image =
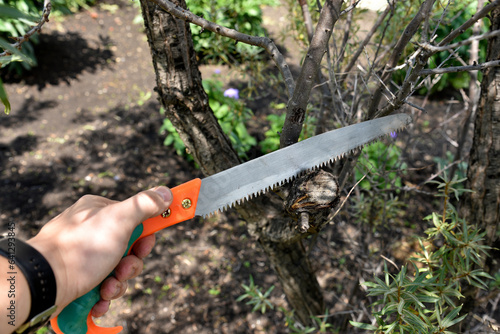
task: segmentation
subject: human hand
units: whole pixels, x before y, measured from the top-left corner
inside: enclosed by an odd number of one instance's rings
[[[143,267],[142,259],[151,252],[155,241],[154,235],[142,239],[136,242],[130,255],[122,258],[134,228],[146,219],[159,215],[172,204],[172,193],[167,187],[159,187],[140,193],[122,202],[117,202],[98,196],[86,195],[65,211],[45,225],[37,235],[27,242],[41,252],[50,264],[56,277],[57,289],[56,303],[58,310],[57,314],[75,299],[83,295],[102,282],[100,293],[102,299],[93,307],[92,316],[102,316],[108,309],[110,300],[120,297],[125,293],[127,286],[126,281],[140,274]],[[103,281],[114,269],[114,275]]]

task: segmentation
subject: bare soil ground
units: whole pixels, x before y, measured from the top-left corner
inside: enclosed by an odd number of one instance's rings
[[[16,224],[19,237],[32,237],[46,222],[87,193],[123,200],[141,190],[161,184],[173,186],[202,175],[194,166],[176,155],[172,148],[163,146],[163,138],[158,133],[163,121],[154,91],[155,80],[146,38],[140,26],[131,23],[138,12],[127,0],[101,2],[89,11],[83,11],[62,21],[53,19],[40,37],[41,42],[37,49],[39,66],[21,77],[7,76],[5,82],[13,108],[12,115],[0,115],[0,220],[2,228],[12,221]],[[248,284],[250,274],[264,290],[276,284],[271,298],[276,305],[287,307],[285,299],[274,274],[258,245],[247,234],[245,225],[232,211],[207,220],[195,219],[158,232],[157,244],[145,264],[143,274],[130,282],[129,290],[123,298],[113,303],[111,311],[96,323],[105,326],[122,325],[125,333],[288,333],[283,312],[277,309],[263,314],[251,312],[251,307],[235,300],[243,293],[242,283]],[[361,319],[369,304],[359,284],[359,277],[380,273],[382,260],[376,253],[376,249],[390,250],[392,258],[399,264],[412,249],[411,235],[426,228],[421,219],[439,205],[432,196],[413,191],[400,195],[410,206],[406,224],[382,228],[373,237],[373,255],[360,249],[361,228],[348,217],[349,208],[321,233],[315,242],[306,241],[334,323],[343,332],[355,331],[345,325],[348,319]],[[404,148],[404,157],[412,171],[403,178],[406,185],[418,185],[437,171],[434,158],[454,150],[451,139],[456,140],[463,116],[462,105],[443,102],[429,103],[427,115],[413,111],[416,126],[398,137],[398,145]],[[261,137],[266,124],[262,122],[269,97],[249,102],[256,115],[252,134]],[[282,15],[270,8],[264,21],[275,26],[283,24]],[[492,306],[487,303],[477,314],[495,316]],[[214,67],[203,67],[204,77],[210,76]],[[288,57],[301,57],[292,46]]]

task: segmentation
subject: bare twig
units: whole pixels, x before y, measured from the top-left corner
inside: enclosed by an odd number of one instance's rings
[[[21,37],[10,37],[16,41],[15,43],[11,44],[11,47],[20,50],[23,43],[28,41],[34,33],[40,33],[43,26],[46,22],[49,22],[49,16],[51,12],[52,7],[51,0],[44,0],[44,6],[41,18],[37,25],[33,26],[28,32]],[[8,56],[13,54],[8,50],[3,51],[5,52],[0,53],[0,57]]]
[[[354,54],[350,59],[349,63],[343,71],[347,73],[345,74],[343,74],[339,80],[341,82],[344,80],[348,72],[350,72],[356,63],[359,57],[365,48],[368,44],[375,33],[386,17],[392,10],[391,6],[388,6],[384,11],[379,17],[367,35]]]
[[[309,9],[308,2],[305,0],[299,0],[299,3],[301,7],[305,26],[307,31],[308,37],[308,41],[311,42],[314,31],[311,15]]]
[[[438,74],[449,73],[469,71],[476,71],[483,70],[490,67],[495,67],[500,66],[500,60],[491,61],[475,65],[457,66],[444,68],[428,69],[423,69],[418,73],[422,76]]]
[[[333,215],[330,220],[337,216],[339,212],[340,212],[351,195],[351,194],[356,188],[367,176],[371,171],[372,169],[371,167],[370,170],[366,173],[363,176],[350,190],[346,197],[342,202]]]
[[[293,95],[295,88],[295,83],[290,70],[282,54],[278,49],[272,40],[266,37],[252,36],[237,31],[217,24],[195,15],[189,11],[175,5],[171,2],[167,0],[151,0],[172,15],[180,19],[197,25],[203,28],[203,29],[211,31],[225,37],[231,38],[244,43],[261,47],[269,54],[278,67],[287,87],[289,96]]]
[[[453,31],[440,42],[437,46],[445,46],[458,36],[464,32],[473,25],[477,21],[484,17],[494,9],[500,5],[500,0],[495,0],[486,6],[475,14],[468,20],[458,28]]]
[[[435,27],[431,35],[431,41],[433,41],[437,35],[436,36],[437,31],[443,20],[445,16],[448,11],[448,8],[451,2],[451,0],[448,0],[448,2],[442,13],[440,18]]]
[[[356,1],[351,5],[343,10],[340,14],[340,16],[341,16],[353,10],[358,5],[361,0],[358,0]]]
[[[385,69],[394,68],[403,54],[404,48],[407,46],[411,39],[417,32],[422,22],[430,13],[435,0],[425,0],[422,4],[419,10],[415,16],[405,29],[403,33],[400,37],[384,70],[383,75],[382,73],[381,78],[384,82],[389,79],[390,75]],[[372,99],[368,113],[368,119],[372,119],[378,116],[386,115],[394,110],[393,105],[389,107],[386,106],[382,112],[377,110],[382,96],[382,85],[379,84],[372,97]],[[400,101],[400,106],[403,100],[408,96],[407,94],[418,78],[414,77],[411,84],[403,85],[405,89],[404,96]],[[403,94],[398,93],[397,96],[403,96]],[[410,78],[404,81],[407,82]]]
[[[480,35],[476,35],[462,41],[455,43],[443,46],[434,46],[428,43],[416,43],[424,49],[434,53],[436,52],[440,52],[450,50],[465,45],[470,44],[475,41],[486,39],[500,35],[500,30],[497,30],[489,32]]]
[[[412,107],[416,109],[424,112],[425,114],[427,111],[425,109],[412,103],[407,100],[405,100],[405,103]]]
[[[352,26],[353,12],[352,10],[348,10],[347,13],[346,21],[344,27],[344,32],[342,42],[342,44],[340,48],[340,53],[337,58],[337,64],[336,71],[340,73],[340,66],[343,61],[348,41],[349,41],[350,34]],[[359,1],[359,0],[352,5],[349,7],[355,8],[355,7]],[[341,14],[347,11],[345,10],[339,15],[343,15]]]

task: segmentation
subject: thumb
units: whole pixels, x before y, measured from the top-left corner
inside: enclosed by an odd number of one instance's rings
[[[137,194],[124,201],[114,204],[114,212],[123,224],[133,229],[142,222],[149,218],[159,215],[167,209],[171,205],[173,198],[172,192],[168,187],[160,186]]]

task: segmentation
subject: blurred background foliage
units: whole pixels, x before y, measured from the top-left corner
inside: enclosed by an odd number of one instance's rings
[[[43,7],[42,3],[38,1],[26,0],[0,0],[0,15],[2,19],[0,21],[0,38],[5,41],[12,41],[11,37],[19,37],[24,35],[40,20]],[[33,44],[38,43],[38,37],[35,33],[28,42],[23,43],[21,51],[30,61],[21,61],[20,57],[15,57],[11,59],[0,59],[3,68],[11,63],[9,70],[13,70],[20,72],[24,69],[28,70],[37,64]],[[86,8],[95,3],[95,0],[51,0],[52,6],[51,18],[74,13],[82,8]]]
[[[14,42],[14,38],[26,35],[34,25],[40,22],[43,9],[41,2],[35,2],[31,0],[0,0],[0,53],[7,50],[12,54],[0,57],[0,68],[7,68],[8,71],[15,71],[20,74],[23,70],[28,70],[37,65],[37,62],[33,45],[39,41],[37,34],[32,35],[29,41],[24,42],[19,51],[10,45]],[[95,0],[51,0],[52,6],[51,18],[68,14],[73,13],[82,8],[89,8],[90,5],[94,4]],[[6,115],[10,112],[11,106],[1,78],[0,81],[0,100],[4,106]]]
[[[242,33],[255,36],[266,36],[267,32],[262,25],[262,11],[261,6],[278,6],[280,2],[277,0],[186,0],[187,8],[193,13],[210,21],[228,28],[234,29]],[[197,25],[191,24],[191,28],[193,35],[194,48],[198,55],[200,63],[204,64],[211,63],[223,63],[229,65],[237,63],[246,63],[258,60],[262,60],[264,52],[261,48],[243,43],[237,43],[233,40],[229,38],[220,36],[210,31],[205,31]]]
[[[440,36],[432,44],[436,44],[451,32],[459,27],[477,12],[477,8],[478,4],[477,0],[471,1],[453,1],[451,5],[447,0],[442,0],[437,2],[433,8],[431,22],[436,22],[437,29],[429,29],[428,34],[428,40],[432,40],[433,36]],[[385,26],[381,26],[378,31],[377,44],[382,37],[385,41],[396,40],[401,34],[401,27],[407,25],[413,18],[416,14],[420,5],[421,1],[398,1],[393,13],[395,17],[394,22],[398,22],[398,26],[393,24],[388,26],[384,36],[383,32]],[[431,84],[427,82],[416,92],[421,95],[430,94],[450,90],[468,89],[471,75],[467,72],[458,72],[456,73],[446,73],[440,76],[439,81]],[[463,66],[468,64],[470,57],[469,53],[470,45],[466,45],[456,49],[452,55],[449,51],[438,52],[430,58],[428,64],[428,68],[432,69],[440,67]],[[486,54],[487,40],[484,39],[479,42],[479,63],[484,62]],[[404,81],[407,70],[399,70],[394,72],[393,77],[394,83],[399,85]],[[472,29],[468,29],[455,38],[453,42],[459,42],[471,37],[473,33]],[[418,47],[414,44],[409,44],[401,58],[403,62]],[[486,33],[489,29],[489,19],[483,19],[480,33]],[[419,42],[422,36],[416,33],[414,42]],[[418,7],[414,3],[418,2]],[[440,20],[441,24],[437,25]]]

